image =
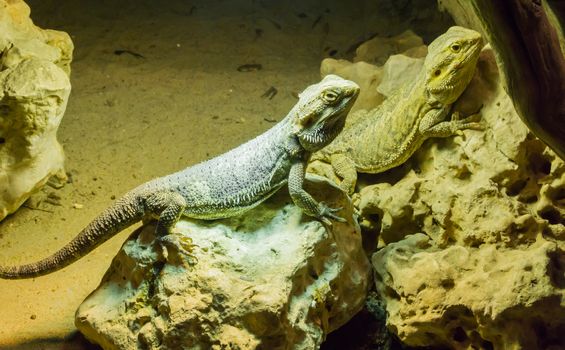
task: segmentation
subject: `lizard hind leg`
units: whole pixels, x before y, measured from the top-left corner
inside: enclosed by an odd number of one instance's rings
[[[174,263],[184,263],[184,257],[188,257],[187,262],[191,265],[195,263],[198,259],[193,255],[195,246],[191,238],[174,231],[174,227],[180,218],[187,205],[185,198],[176,192],[168,191],[156,192],[147,197],[145,203],[147,212],[158,217],[156,232],[163,255],[167,261]]]

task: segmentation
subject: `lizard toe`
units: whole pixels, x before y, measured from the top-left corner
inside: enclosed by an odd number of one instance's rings
[[[170,233],[170,234],[160,237],[159,240],[160,245],[163,251],[164,256],[167,261],[176,265],[181,264],[188,263],[188,265],[195,265],[198,261],[197,257],[194,255],[195,247],[199,247],[195,244],[194,244],[191,238],[179,233]]]
[[[346,222],[346,220],[342,217],[335,214],[337,212],[341,211],[344,207],[332,208],[323,203],[320,203],[320,216],[321,218],[331,222],[329,219],[340,222]]]

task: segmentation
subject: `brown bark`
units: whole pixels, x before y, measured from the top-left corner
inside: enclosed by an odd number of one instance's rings
[[[482,32],[494,49],[505,89],[511,97],[518,113],[527,126],[565,161],[565,62],[556,31],[548,19],[540,0],[438,0],[451,13],[457,23],[471,27]]]

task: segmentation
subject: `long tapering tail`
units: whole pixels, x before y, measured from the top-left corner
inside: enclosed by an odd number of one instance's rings
[[[16,266],[0,266],[0,278],[5,279],[19,279],[30,278],[45,275],[63,268],[78,260],[116,234],[135,223],[141,220],[144,214],[143,207],[135,194],[130,192],[104,211],[89,224],[73,239],[68,244],[52,255],[44,259],[33,263]]]

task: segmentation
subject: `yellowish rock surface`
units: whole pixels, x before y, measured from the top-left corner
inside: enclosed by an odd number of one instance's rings
[[[488,47],[482,52],[475,77],[454,108],[464,115],[473,114],[482,106],[481,113],[485,131],[465,130],[455,137],[427,141],[405,165],[376,176],[367,176],[362,180],[366,185],[355,198],[361,214],[361,225],[368,235],[378,236],[379,251],[372,257],[378,294],[386,305],[388,327],[405,343],[412,346],[431,346],[455,349],[483,348],[508,349],[561,349],[565,347],[561,334],[565,327],[565,163],[532,134],[517,116],[510,99],[500,86],[492,51]]]
[[[437,346],[459,349],[562,349],[563,343],[561,336],[565,321],[563,303],[565,283],[563,251],[556,243],[541,239],[530,245],[513,249],[508,249],[489,244],[472,247],[453,245],[443,249],[435,247],[433,241],[425,234],[415,234],[388,246],[373,255],[377,289],[382,298],[386,299],[388,315],[388,326],[407,344],[413,346]]]
[[[29,17],[30,9],[23,1],[15,0],[10,1],[0,0],[0,220],[17,209],[31,194],[45,183],[51,176],[56,175],[63,181],[65,177],[63,150],[56,138],[56,133],[66,108],[71,87],[69,77],[73,46],[69,36],[63,32],[41,29],[35,26]]]
[[[195,265],[185,266],[175,264],[182,258],[177,251],[169,250],[166,262],[154,237],[154,226],[149,226],[133,235],[118,254],[100,285],[81,305],[76,315],[76,326],[87,338],[107,349],[182,349],[186,348],[215,349],[317,349],[328,334],[345,323],[362,308],[370,281],[370,264],[361,246],[361,235],[352,218],[353,206],[342,192],[323,181],[311,184],[308,191],[333,207],[344,207],[340,214],[349,219],[347,223],[334,222],[331,228],[325,227],[318,221],[306,216],[293,204],[288,204],[288,194],[283,191],[267,202],[238,218],[211,222],[181,221],[176,228],[181,234],[191,238],[196,245],[194,252]]]

